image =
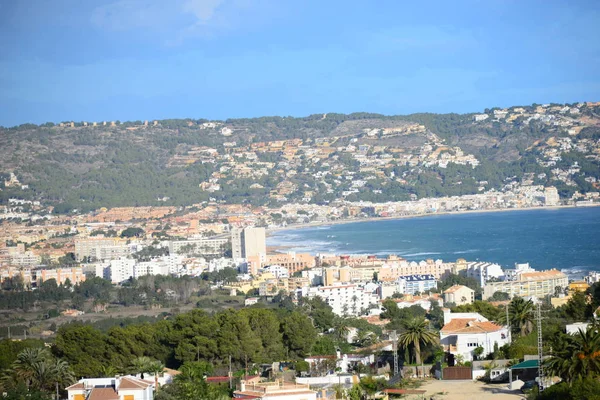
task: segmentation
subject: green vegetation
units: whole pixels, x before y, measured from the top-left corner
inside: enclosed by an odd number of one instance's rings
[[[538,161],[542,145],[551,137],[568,137],[566,130],[534,120],[527,122],[520,117],[511,122],[490,120],[473,124],[472,114],[416,114],[405,116],[389,116],[367,113],[312,115],[304,118],[272,117],[227,120],[214,127],[201,126],[206,120],[180,119],[162,120],[155,126],[142,126],[130,121],[114,126],[67,126],[26,124],[11,128],[0,128],[6,155],[0,161],[0,204],[5,204],[9,198],[36,199],[53,206],[55,213],[85,212],[103,207],[155,205],[189,206],[211,200],[256,205],[276,204],[269,194],[286,180],[298,189],[287,195],[288,201],[302,201],[306,191],[313,193],[309,202],[321,204],[340,198],[342,192],[351,188],[351,182],[339,181],[332,173],[315,180],[315,173],[333,171],[337,165],[353,172],[356,180],[369,178],[363,188],[345,198],[351,201],[361,200],[378,202],[409,200],[411,196],[424,197],[449,196],[479,193],[480,182],[485,181],[485,189],[501,189],[508,180],[524,181],[524,174],[532,173],[534,184],[557,186],[562,196],[595,190],[587,178],[600,178],[600,166],[597,159],[578,149],[564,152],[555,167],[567,168],[577,162],[582,172],[573,177],[574,186],[552,179],[552,166],[541,166]],[[198,187],[225,164],[212,153],[202,154],[202,149],[211,148],[224,155],[235,141],[234,149],[257,143],[277,140],[300,139],[307,145],[314,146],[319,138],[336,138],[336,146],[347,146],[352,136],[364,144],[397,147],[416,155],[426,140],[426,134],[367,137],[364,130],[403,126],[411,123],[422,124],[450,147],[457,146],[476,157],[480,163],[477,167],[449,163],[445,169],[438,166],[408,165],[393,154],[371,148],[368,154],[391,156],[390,162],[380,177],[360,171],[358,160],[345,151],[334,151],[323,166],[314,162],[300,150],[291,165],[298,173],[293,176],[277,173],[273,168],[270,173],[250,178],[224,172],[220,178],[214,178],[221,189],[212,193]],[[255,156],[235,155],[236,162],[276,163],[286,160],[280,147],[256,152]],[[29,189],[3,186],[9,171],[14,172]],[[597,140],[598,128],[589,125],[578,134],[580,139]],[[581,116],[594,116],[595,109],[583,106]],[[225,126],[233,132],[231,138],[220,134]],[[528,106],[526,112],[534,112],[534,107]]]

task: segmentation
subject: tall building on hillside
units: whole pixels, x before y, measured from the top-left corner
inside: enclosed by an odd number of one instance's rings
[[[232,256],[234,259],[239,258],[243,258],[247,259],[251,257],[257,257],[255,256],[264,257],[266,254],[266,237],[265,228],[253,227],[247,227],[242,229],[233,229],[231,234],[232,244]]]
[[[558,205],[560,200],[559,195],[557,189],[553,186],[549,186],[551,187],[546,187],[544,191],[545,199],[545,205],[548,206],[554,206]]]

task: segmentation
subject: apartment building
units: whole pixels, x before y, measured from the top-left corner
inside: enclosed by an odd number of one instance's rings
[[[291,252],[283,254],[277,254],[267,255],[264,264],[269,265],[275,264],[287,269],[290,276],[297,272],[307,269],[311,269],[315,267],[316,263],[315,257],[307,253],[300,253]]]
[[[218,236],[216,237],[205,237],[193,239],[173,241],[170,241],[168,246],[170,254],[197,254],[213,256],[223,254],[223,247],[229,243],[230,239],[229,237],[222,237]]]
[[[130,248],[125,240],[118,238],[89,238],[87,239],[79,239],[75,241],[75,254],[77,261],[81,261],[85,258],[99,260],[108,260],[117,259],[129,255],[131,252]]]
[[[423,274],[417,275],[402,276],[397,279],[397,292],[403,294],[407,294],[414,295],[417,293],[424,293],[429,291],[429,290],[437,288],[437,280],[434,275],[430,274]]]
[[[483,295],[484,299],[488,299],[496,292],[500,292],[507,293],[511,298],[515,296],[524,297],[532,297],[541,298],[555,293],[555,288],[558,287],[564,288],[568,286],[568,279],[567,275],[555,269],[550,270],[530,272],[522,272],[517,274],[513,280],[489,283],[484,286],[484,291]]]
[[[257,227],[247,227],[242,229],[236,228],[232,229],[231,233],[232,249],[232,257],[235,259],[244,258],[246,259],[252,256],[262,256],[266,255],[266,237],[265,228]]]
[[[300,296],[309,298],[320,297],[331,306],[332,310],[336,315],[343,316],[356,316],[360,315],[362,311],[369,309],[378,305],[378,295],[373,291],[366,290],[363,286],[352,284],[335,284],[337,285],[313,287],[304,287],[297,291]]]
[[[58,285],[64,284],[68,281],[73,285],[85,281],[86,277],[81,267],[68,268],[46,269],[20,268],[14,267],[2,267],[0,270],[0,281],[10,278],[14,278],[18,276],[22,279],[25,288],[36,288],[41,282],[54,279]]]

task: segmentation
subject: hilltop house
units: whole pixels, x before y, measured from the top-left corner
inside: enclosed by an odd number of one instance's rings
[[[495,345],[500,347],[511,342],[509,328],[489,321],[484,317],[478,313],[451,313],[449,309],[444,309],[444,325],[440,331],[440,341],[445,351],[457,356],[461,356],[466,361],[473,361],[474,351],[479,347],[483,348],[482,357],[493,352]]]

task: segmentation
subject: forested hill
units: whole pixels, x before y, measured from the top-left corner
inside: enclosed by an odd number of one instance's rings
[[[44,205],[54,205],[56,212],[87,211],[102,207],[148,205],[188,205],[208,201],[273,205],[296,201],[322,203],[339,199],[381,201],[475,193],[491,189],[502,189],[508,181],[557,186],[563,196],[595,190],[600,174],[600,103],[536,105],[487,110],[476,114],[420,114],[393,116],[365,113],[312,115],[304,118],[272,117],[218,121],[186,119],[153,121],[69,122],[0,128],[0,205],[10,198],[38,200]]]

